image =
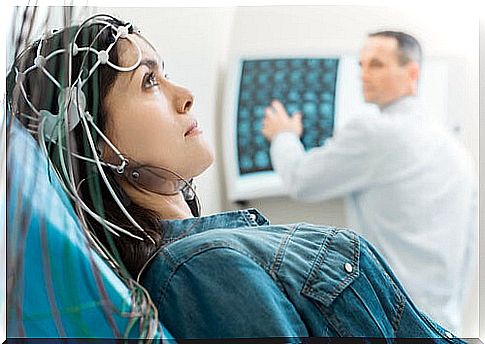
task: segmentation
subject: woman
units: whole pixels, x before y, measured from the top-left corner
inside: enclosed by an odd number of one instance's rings
[[[38,140],[40,145],[49,157],[88,232],[93,234],[93,243],[124,275],[128,274],[145,286],[158,309],[160,319],[176,338],[349,336],[442,338],[451,341],[459,341],[417,309],[382,258],[368,242],[349,230],[305,224],[273,226],[255,208],[200,217],[197,199],[190,182],[211,165],[214,157],[191,111],[194,99],[188,90],[169,81],[165,75],[163,61],[149,42],[129,24],[103,14],[87,19],[83,24],[57,32],[36,42],[19,55],[8,78],[8,97],[11,111]]]

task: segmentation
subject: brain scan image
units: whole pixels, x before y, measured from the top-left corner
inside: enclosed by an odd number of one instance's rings
[[[241,175],[272,170],[269,152],[269,143],[261,133],[264,110],[274,98],[281,101],[290,115],[297,111],[302,111],[304,131],[301,140],[306,150],[323,145],[328,138],[332,136],[334,128],[336,80],[339,59],[319,58],[284,59],[243,60],[237,107],[237,147],[239,170]]]

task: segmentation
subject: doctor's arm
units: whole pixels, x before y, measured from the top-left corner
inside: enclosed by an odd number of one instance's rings
[[[358,191],[372,184],[375,180],[376,171],[379,167],[385,148],[378,145],[372,128],[364,119],[356,119],[345,126],[333,137],[327,140],[324,146],[312,149],[306,152],[297,134],[289,130],[281,132],[274,136],[271,145],[270,153],[273,166],[282,179],[291,196],[301,201],[320,201],[345,195],[352,192]]]

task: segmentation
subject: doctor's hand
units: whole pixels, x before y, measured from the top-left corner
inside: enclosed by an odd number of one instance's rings
[[[262,134],[270,141],[278,134],[281,132],[286,131],[292,132],[296,134],[300,137],[303,131],[302,116],[300,112],[293,113],[291,117],[289,116],[281,102],[277,100],[273,100],[270,106],[265,109],[265,116],[263,122]]]

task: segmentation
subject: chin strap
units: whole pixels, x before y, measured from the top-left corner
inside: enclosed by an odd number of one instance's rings
[[[138,188],[144,189],[158,194],[170,196],[183,192],[185,200],[192,200],[195,196],[194,190],[192,186],[193,179],[186,180],[181,176],[174,172],[164,168],[138,163],[132,159],[128,160],[124,159],[122,164],[114,168],[115,173],[126,180],[132,185]],[[112,166],[115,163],[104,160]]]
[[[168,170],[145,165],[140,165],[130,162],[129,166],[126,166],[123,175],[125,179],[129,181],[132,185],[163,195],[173,195],[177,194],[183,190],[187,183],[183,178],[179,178]]]

